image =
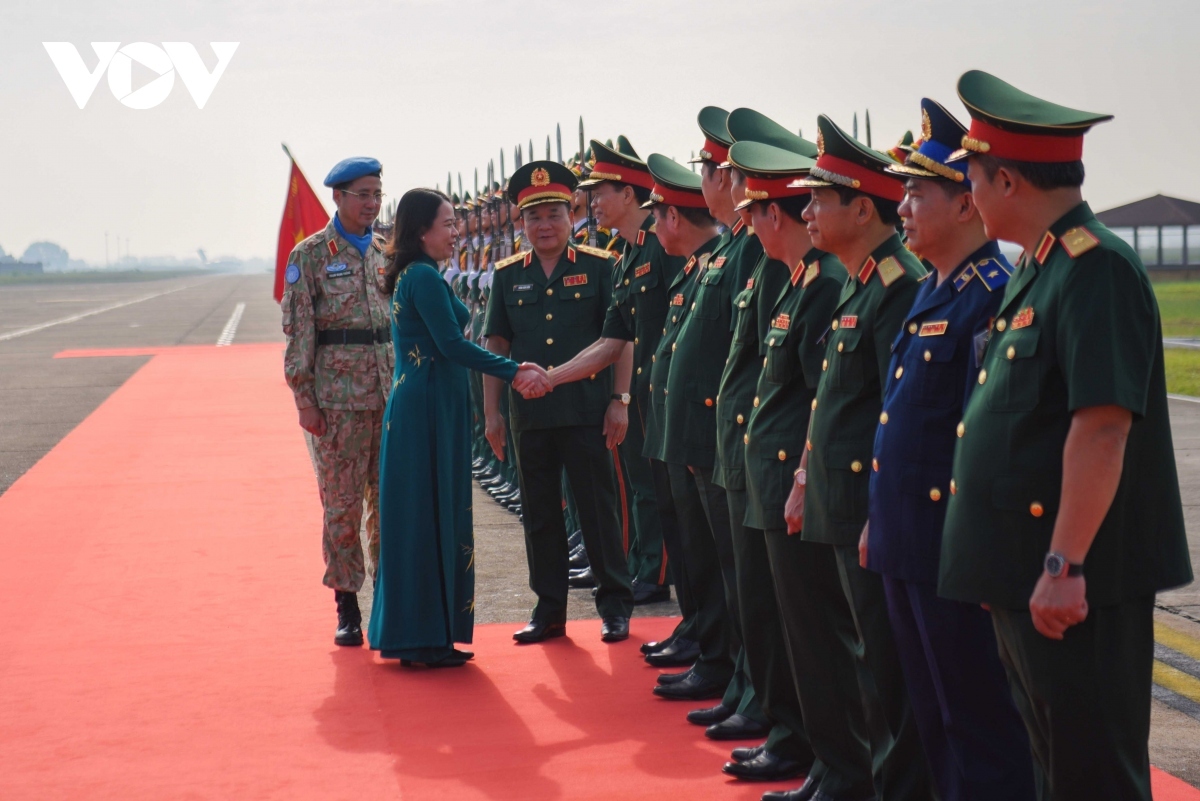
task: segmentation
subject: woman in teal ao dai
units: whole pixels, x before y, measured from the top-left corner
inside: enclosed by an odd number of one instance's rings
[[[516,389],[540,384],[545,374],[537,367],[501,358],[465,339],[462,333],[470,315],[434,266],[453,254],[455,232],[453,206],[439,191],[415,189],[405,193],[398,206],[385,284],[392,293],[392,337],[396,358],[394,378],[385,413],[380,458],[380,551],[374,602],[368,630],[369,645],[384,657],[441,667],[460,666],[473,655],[454,649],[454,643],[471,643],[474,617],[474,554],[470,456],[469,368],[513,382]]]

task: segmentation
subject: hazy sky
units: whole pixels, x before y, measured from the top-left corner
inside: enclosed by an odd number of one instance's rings
[[[104,263],[105,233],[130,239],[133,256],[191,256],[201,246],[211,255],[273,256],[287,181],[286,141],[316,189],[332,163],[347,155],[374,155],[384,163],[384,189],[394,198],[410,187],[444,182],[447,171],[462,172],[465,185],[504,147],[510,172],[513,145],[533,139],[540,154],[557,121],[563,124],[565,150],[575,150],[580,113],[590,138],[627,134],[643,156],[656,151],[684,159],[703,142],[694,118],[702,105],[750,106],[811,137],[821,112],[848,128],[853,112],[870,108],[875,147],[890,145],[906,129],[919,128],[919,99],[927,94],[966,119],[953,87],[966,68],[986,69],[1030,92],[1075,107],[1116,115],[1086,138],[1087,196],[1097,210],[1159,192],[1200,200],[1200,3],[1195,0],[1064,0],[948,1],[802,0],[548,2],[489,0],[330,3],[313,0],[212,2],[6,0],[0,13],[0,246],[19,255],[32,240],[55,240],[77,258]],[[156,108],[135,111],[119,103],[103,78],[83,111],[77,107],[41,43],[71,41],[90,70],[97,64],[90,41],[192,42],[210,70],[216,62],[209,41],[241,42],[204,109],[199,110],[177,75],[173,92]],[[154,75],[134,72],[134,89]]]

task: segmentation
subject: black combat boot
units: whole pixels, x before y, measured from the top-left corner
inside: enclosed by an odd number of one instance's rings
[[[360,646],[364,643],[361,627],[362,619],[356,593],[344,591],[335,591],[335,596],[338,612],[338,626],[335,636],[335,644],[341,646]]]

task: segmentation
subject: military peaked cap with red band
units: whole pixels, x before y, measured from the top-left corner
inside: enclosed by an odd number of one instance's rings
[[[618,136],[616,149],[597,140],[591,140],[591,148],[595,159],[588,178],[579,183],[581,187],[586,188],[608,181],[628,184],[652,190],[654,182],[646,164],[640,159],[626,137]]]
[[[1055,104],[1030,95],[985,72],[973,70],[964,74],[958,81],[958,92],[972,119],[970,128],[961,140],[961,149],[952,154],[948,160],[958,160],[974,154],[984,154],[1010,160],[1045,163],[1081,161],[1084,135],[1094,125],[1111,120],[1112,115],[1082,111]]]
[[[698,124],[705,137],[705,141],[696,158],[691,159],[688,163],[698,163],[709,162],[719,165],[727,160],[729,148],[732,142],[725,123],[730,113],[725,110],[714,106],[706,106],[698,114]]]
[[[507,192],[509,200],[521,209],[545,203],[560,202],[569,204],[577,184],[577,179],[569,168],[557,162],[546,160],[528,162],[518,169],[510,179]]]
[[[767,201],[810,194],[811,189],[792,185],[795,179],[807,175],[816,162],[812,159],[792,151],[755,141],[739,141],[732,146],[729,153],[730,161],[745,177],[745,200],[736,207],[738,211],[758,201]]]
[[[837,185],[848,187],[870,195],[897,202],[902,200],[905,192],[903,182],[897,177],[886,172],[887,168],[897,163],[891,157],[867,147],[841,129],[824,114],[818,117],[817,160],[808,177],[794,182],[798,186],[813,188]]]
[[[647,160],[647,165],[654,179],[650,200],[643,204],[641,208],[649,208],[658,205],[708,209],[701,190],[702,179],[700,175],[669,158],[659,154],[651,154]]]

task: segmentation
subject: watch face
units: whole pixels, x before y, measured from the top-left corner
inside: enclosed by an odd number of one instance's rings
[[[1052,553],[1047,555],[1045,562],[1045,569],[1050,576],[1056,578],[1061,576],[1066,565],[1065,559],[1061,556],[1057,554]]]

